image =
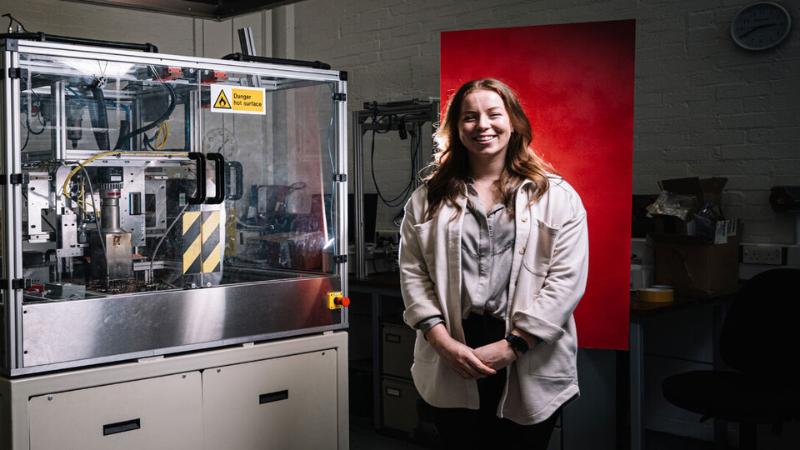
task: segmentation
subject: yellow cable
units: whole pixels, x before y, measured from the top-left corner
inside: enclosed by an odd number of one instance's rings
[[[159,126],[157,131],[153,138],[157,140],[154,147],[156,149],[160,149],[162,144],[160,143],[163,139],[163,121]]]
[[[169,136],[169,130],[168,126],[166,122],[161,122],[159,129],[159,134],[160,142],[156,146],[157,149],[162,149],[166,144],[168,140]]]
[[[70,181],[75,174],[88,164],[100,158],[108,156],[120,156],[124,155],[146,157],[153,156],[176,157],[185,157],[190,154],[187,152],[147,152],[125,151],[103,151],[92,156],[81,162],[74,168],[70,171],[65,180],[62,191],[65,198],[69,198],[69,194],[68,190]]]
[[[85,211],[85,191],[84,182],[81,182],[80,187],[79,196],[79,200],[78,204],[80,209],[84,211]]]

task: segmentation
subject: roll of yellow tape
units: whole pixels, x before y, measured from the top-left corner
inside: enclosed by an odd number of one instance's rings
[[[674,300],[674,290],[670,287],[653,286],[653,287],[639,290],[639,300],[644,302],[665,303],[670,302]]]

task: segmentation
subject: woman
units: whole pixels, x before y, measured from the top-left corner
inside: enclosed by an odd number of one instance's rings
[[[577,192],[529,148],[532,138],[531,126],[513,90],[496,79],[483,79],[465,83],[451,98],[443,121],[435,136],[438,148],[430,175],[407,203],[401,231],[400,266],[405,322],[417,330],[412,375],[421,397],[434,408],[434,420],[447,448],[508,448],[545,449],[562,405],[579,394],[576,366],[577,341],[573,312],[585,289],[588,266],[588,246],[586,213]]]

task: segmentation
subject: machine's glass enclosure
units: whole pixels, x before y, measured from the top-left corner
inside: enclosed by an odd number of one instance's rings
[[[19,291],[23,314],[48,311],[42,306],[164,293],[187,302],[187,291],[195,291],[340,276],[336,256],[342,243],[339,234],[344,184],[335,175],[341,171],[344,124],[340,104],[344,85],[337,72],[211,60],[197,60],[120,51],[81,51],[80,46],[31,44],[27,51],[24,44],[5,65],[17,70],[18,78],[5,84],[4,105],[13,108],[4,125],[5,135],[18,138],[5,141],[4,151],[14,154],[4,162],[18,167],[24,182],[0,195],[1,212],[14,222],[0,221],[0,232],[16,223],[21,237],[14,249],[1,248],[0,265],[20,257],[24,287]],[[203,336],[130,347],[133,353],[154,347],[194,344],[244,335],[291,331],[247,325],[244,331],[229,331],[242,324],[230,324],[231,305],[221,307],[220,329]],[[19,345],[18,365],[24,366],[60,362],[61,356],[31,356]],[[19,192],[19,214],[12,214],[5,195],[14,196]],[[325,326],[342,320],[335,318],[295,326]],[[104,356],[78,352],[64,361]],[[220,290],[227,303],[244,295]],[[255,291],[268,298],[271,289],[259,289]]]

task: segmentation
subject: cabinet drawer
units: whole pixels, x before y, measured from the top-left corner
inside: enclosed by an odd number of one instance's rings
[[[414,434],[419,422],[419,415],[417,411],[417,402],[420,397],[412,383],[405,380],[400,380],[385,376],[382,380],[383,414],[383,426],[387,428],[404,432],[410,436]]]
[[[201,384],[199,371],[188,373],[32,397],[29,402],[29,419],[31,450],[80,450],[137,449],[170,450],[179,449],[194,450],[202,446],[201,409]]]
[[[337,401],[345,401],[337,398],[337,358],[335,350],[328,350],[229,366],[207,369],[203,375],[203,417],[207,450],[274,450],[336,449],[338,444]]]
[[[416,337],[416,333],[405,325],[401,325],[389,323],[384,323],[382,327],[382,374],[409,379],[411,378],[410,370],[413,360],[414,342]]]

